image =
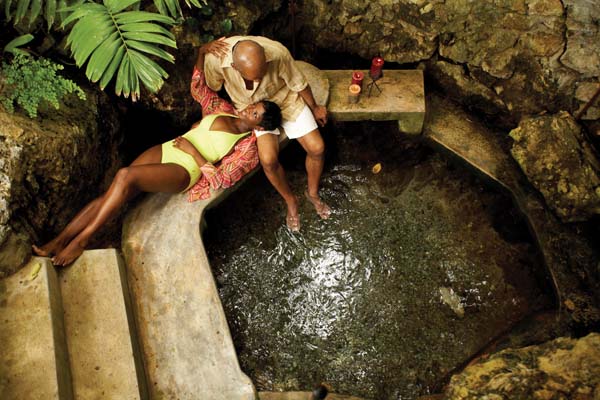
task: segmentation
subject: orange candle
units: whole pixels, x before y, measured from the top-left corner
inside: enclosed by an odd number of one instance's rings
[[[349,87],[348,99],[349,103],[355,104],[358,102],[361,90],[361,87],[357,84],[351,84]]]

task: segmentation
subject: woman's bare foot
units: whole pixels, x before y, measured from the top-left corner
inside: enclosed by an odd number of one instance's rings
[[[66,266],[72,263],[81,255],[84,250],[85,246],[78,241],[72,240],[65,248],[52,258],[52,261],[55,266]]]
[[[46,244],[40,247],[36,246],[37,245],[32,245],[32,249],[35,254],[42,257],[47,257],[52,256],[60,252],[64,248],[64,244],[56,238]]]
[[[329,206],[325,203],[322,200],[318,195],[316,196],[312,196],[307,192],[309,191],[305,191],[304,193],[306,197],[313,205],[314,206],[317,213],[322,219],[328,219],[331,213],[331,210]]]

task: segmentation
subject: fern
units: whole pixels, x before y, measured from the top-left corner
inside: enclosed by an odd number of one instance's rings
[[[63,66],[44,58],[35,59],[20,54],[15,56],[10,64],[3,62],[0,72],[0,101],[7,111],[13,112],[15,102],[26,111],[30,118],[36,118],[39,107],[46,102],[58,110],[60,101],[66,94],[75,93],[80,99],[85,100],[85,93],[72,81],[57,75],[58,71],[62,70]]]

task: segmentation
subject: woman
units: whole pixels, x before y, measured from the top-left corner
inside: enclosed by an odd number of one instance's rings
[[[223,113],[212,114],[205,117],[187,133],[169,142],[152,147],[136,158],[130,166],[119,170],[109,188],[104,194],[87,204],[71,221],[57,237],[41,247],[32,246],[35,253],[40,256],[53,256],[52,260],[55,265],[65,266],[72,263],[83,252],[91,237],[105,222],[115,215],[123,204],[142,192],[164,192],[175,193],[187,190],[197,182],[201,174],[200,168],[208,162],[215,163],[231,152],[236,142],[254,130],[273,130],[281,124],[281,115],[279,107],[272,102],[264,101],[249,106],[235,115]],[[197,71],[202,72],[205,53],[221,54],[224,50],[224,44],[216,40],[200,48],[196,67]]]

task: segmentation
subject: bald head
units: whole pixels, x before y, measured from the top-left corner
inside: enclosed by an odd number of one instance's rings
[[[267,66],[264,48],[256,42],[251,40],[243,40],[236,43],[233,48],[232,57],[232,67],[238,71],[244,79],[256,81],[262,79],[266,72]]]

